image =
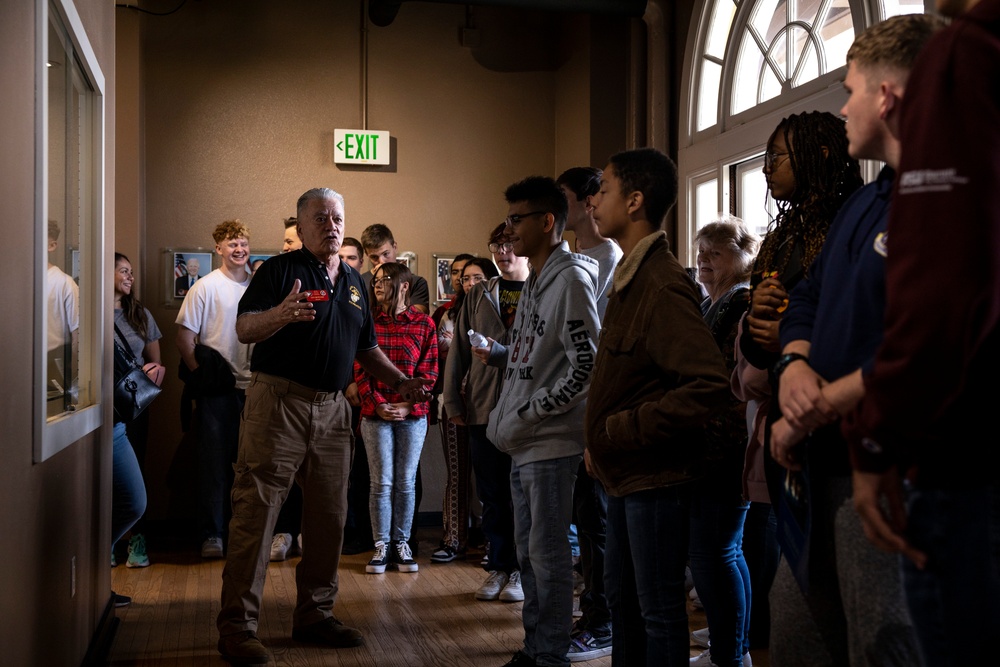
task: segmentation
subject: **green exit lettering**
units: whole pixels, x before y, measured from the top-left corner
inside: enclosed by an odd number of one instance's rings
[[[378,159],[377,147],[378,135],[358,134],[346,134],[344,151],[346,159],[369,160],[373,160]]]

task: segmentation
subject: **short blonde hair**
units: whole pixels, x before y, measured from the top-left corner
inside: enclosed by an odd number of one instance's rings
[[[249,229],[238,219],[224,221],[215,228],[213,234],[213,238],[216,243],[219,244],[226,240],[241,238],[250,239],[250,234]]]

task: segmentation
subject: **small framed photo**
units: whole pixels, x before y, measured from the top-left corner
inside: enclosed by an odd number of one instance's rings
[[[397,262],[406,266],[413,274],[417,274],[417,254],[411,251],[407,251],[403,252],[397,253]]]
[[[455,290],[451,280],[451,266],[454,260],[455,254],[436,254],[433,255],[435,264],[435,278],[436,290],[435,303],[439,304],[444,303],[452,299],[455,294]]]
[[[165,269],[164,273],[165,277],[164,292],[166,296],[165,301],[167,305],[179,306],[194,283],[212,271],[215,254],[212,250],[203,248],[181,249],[168,249],[164,250]]]
[[[252,276],[259,265],[271,257],[276,256],[280,252],[275,250],[264,250],[262,251],[254,251],[250,254],[247,266],[249,272]]]

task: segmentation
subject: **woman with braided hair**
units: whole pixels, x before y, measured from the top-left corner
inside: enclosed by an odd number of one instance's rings
[[[791,289],[803,277],[821,249],[834,216],[848,197],[862,185],[859,163],[849,156],[844,120],[825,112],[809,112],[785,117],[768,139],[763,172],[767,179],[769,194],[777,203],[778,213],[771,223],[754,264],[750,280],[752,292],[750,308],[740,326],[737,365],[732,384],[737,397],[748,402],[748,420],[753,424],[745,455],[744,493],[751,503],[744,525],[743,547],[752,586],[749,639],[751,648],[767,647],[770,613],[767,596],[778,565],[777,519],[771,503],[780,496],[783,469],[770,470],[773,461],[764,462],[771,424],[781,416],[776,401],[769,400],[778,389],[770,372],[780,355],[778,328]]]

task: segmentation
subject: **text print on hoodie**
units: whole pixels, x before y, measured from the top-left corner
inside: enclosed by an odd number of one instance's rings
[[[494,342],[489,364],[505,368],[500,398],[490,414],[487,437],[502,451],[510,455],[516,465],[582,454],[584,447],[584,423],[585,401],[596,355],[596,335],[601,328],[596,306],[598,263],[589,257],[571,252],[564,240],[552,253],[538,274],[532,269],[520,299],[509,348]]]

